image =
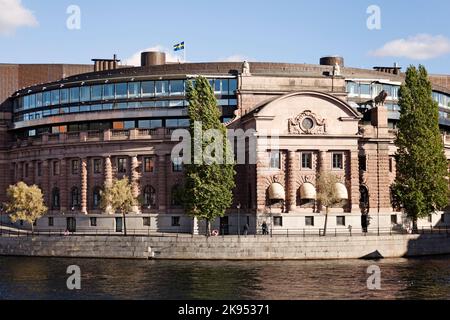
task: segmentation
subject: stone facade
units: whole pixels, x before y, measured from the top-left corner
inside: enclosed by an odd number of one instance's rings
[[[364,227],[362,220],[369,219],[371,230],[396,228],[403,223],[403,215],[392,208],[389,188],[395,178],[395,154],[393,122],[390,112],[385,104],[374,105],[364,116],[355,106],[355,101],[362,102],[360,98],[352,100],[346,89],[349,77],[401,82],[404,76],[343,67],[341,76],[332,76],[333,66],[257,63],[250,63],[245,74],[241,63],[208,63],[131,68],[73,76],[47,85],[55,89],[79,81],[95,81],[99,83],[129,77],[128,81],[134,81],[135,77],[164,78],[186,78],[188,74],[227,77],[236,76],[237,82],[235,119],[227,124],[230,129],[254,130],[257,136],[255,150],[247,146],[246,154],[256,156],[256,163],[238,164],[234,205],[227,211],[227,218],[215,221],[213,227],[225,233],[238,233],[237,227],[249,223],[251,233],[260,232],[262,224],[266,221],[274,231],[317,231],[324,227],[324,209],[312,198],[319,173],[331,172],[338,176],[340,192],[344,194],[342,204],[332,208],[328,226],[336,230],[359,230]],[[0,128],[0,190],[4,191],[10,185],[20,181],[41,186],[50,213],[36,224],[39,229],[116,230],[121,233],[119,226],[121,216],[99,210],[99,191],[115,178],[128,177],[133,184],[133,194],[141,200],[141,205],[133,209],[127,220],[127,230],[151,230],[163,232],[202,232],[204,225],[185,216],[173,196],[177,187],[183,184],[183,173],[172,165],[171,154],[174,144],[171,140],[172,128],[142,129],[110,129],[91,131],[48,133],[24,139],[17,138],[17,132],[50,124],[88,123],[99,120],[146,119],[156,117],[174,118],[186,115],[186,110],[177,108],[130,110],[105,110],[100,112],[72,114],[14,122],[10,109],[2,108]],[[448,225],[449,217],[435,215],[428,221],[423,221],[422,225]],[[44,88],[37,84],[27,89],[38,92]],[[279,192],[278,199],[271,199],[270,192]],[[5,192],[0,192],[0,202],[6,201]],[[276,165],[271,161],[274,153],[278,153]],[[447,152],[450,160],[450,146],[445,139]],[[275,136],[277,144],[270,142]],[[22,90],[17,94],[27,94]]]

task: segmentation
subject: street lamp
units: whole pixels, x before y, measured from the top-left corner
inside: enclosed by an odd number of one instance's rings
[[[238,235],[240,238],[241,233],[240,230],[241,232],[240,225],[240,214],[241,204],[240,202],[237,206],[238,214],[238,224],[237,222],[238,228]]]

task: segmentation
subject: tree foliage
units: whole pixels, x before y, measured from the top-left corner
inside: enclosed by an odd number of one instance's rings
[[[222,155],[222,159],[229,158],[231,152],[227,137],[227,132],[226,127],[219,121],[221,116],[215,96],[208,80],[202,76],[195,79],[195,85],[188,83],[187,94],[189,102],[189,116],[191,124],[190,131],[192,139],[192,150],[198,149],[197,154],[200,152],[204,161],[196,162],[195,152],[192,153],[192,163],[185,166],[185,171],[186,177],[184,189],[183,202],[187,214],[194,216],[201,220],[212,221],[224,215],[227,209],[231,207],[233,200],[233,195],[232,191],[235,186],[235,179],[234,161],[224,161],[221,163],[209,162],[204,155],[208,153],[204,151],[213,143],[222,141],[222,150],[217,151]],[[201,123],[202,127],[202,135],[208,130],[214,129],[218,130],[219,135],[206,140],[195,133],[194,127],[195,123]]]
[[[127,177],[119,180],[113,180],[112,184],[106,184],[104,189],[101,193],[101,207],[106,211],[111,211],[114,213],[120,212],[123,216],[124,222],[124,231],[126,235],[126,214],[128,214],[132,211],[134,206],[138,205],[138,199],[133,196],[133,190],[132,186]]]
[[[44,203],[43,195],[39,187],[35,185],[29,186],[23,182],[20,182],[15,185],[10,186],[7,190],[7,195],[9,200],[5,205],[6,212],[10,215],[11,220],[14,222],[21,220],[30,223],[33,228],[35,222],[45,214],[48,210]]]
[[[398,201],[416,225],[417,220],[444,208],[448,205],[448,167],[442,138],[439,128],[439,110],[438,103],[432,100],[432,87],[426,70],[422,65],[418,69],[412,66],[407,69],[405,85],[401,85],[399,105],[401,109],[396,142],[398,149],[396,157],[397,161],[397,178],[392,188],[394,197]]]
[[[340,203],[341,199],[339,198],[338,191],[336,187],[337,183],[340,183],[339,179],[336,175],[329,173],[321,173],[317,179],[317,201],[326,209],[326,213],[324,229],[324,236],[326,236],[329,211],[330,208]]]

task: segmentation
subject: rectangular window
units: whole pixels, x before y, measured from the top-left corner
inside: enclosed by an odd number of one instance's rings
[[[80,100],[83,102],[91,101],[90,100],[91,97],[90,86],[85,86],[87,87],[81,87],[81,91]]]
[[[115,95],[116,99],[122,99],[127,98],[128,90],[127,83],[119,83],[115,85],[116,93]]]
[[[135,129],[136,125],[136,122],[134,121],[124,121],[124,129],[127,130]]]
[[[433,216],[431,213],[428,217],[428,222],[431,223],[433,222]]]
[[[161,128],[162,126],[162,120],[139,120],[138,124],[139,128],[144,129],[150,129]]]
[[[52,100],[51,104],[54,105],[59,105],[60,103],[60,90],[54,90],[52,91],[51,92],[51,100]]]
[[[69,103],[69,89],[62,89],[60,92],[60,100],[61,104],[64,104]]]
[[[360,94],[363,95],[371,95],[371,86],[368,84],[361,84],[360,87]]]
[[[367,157],[365,156],[359,156],[359,170],[364,172],[367,171]]]
[[[71,169],[72,175],[78,175],[79,173],[79,169],[80,165],[79,160],[72,160],[71,165]]]
[[[142,97],[154,97],[155,93],[155,82],[153,81],[145,81],[147,82],[142,82]]]
[[[337,226],[345,226],[346,224],[346,220],[345,216],[339,216],[335,219],[337,219],[337,223],[336,221]]]
[[[169,87],[169,82],[167,81],[156,81],[155,86],[156,96],[166,96],[168,95]]]
[[[94,174],[101,174],[102,172],[102,160],[100,159],[94,159],[93,162],[93,168]]]
[[[30,95],[29,98],[29,108],[32,109],[36,108],[36,95]]]
[[[97,225],[97,218],[95,217],[90,217],[90,226],[92,227],[96,227]]]
[[[43,94],[42,93],[38,93],[37,95],[36,93],[36,107],[38,108],[43,106],[43,100],[42,102],[43,96]]]
[[[50,106],[51,104],[51,93],[48,91],[43,93],[43,105],[46,106]]]
[[[398,220],[397,215],[391,215],[391,223],[392,225],[396,225],[398,224]]]
[[[141,83],[139,82],[131,82],[129,83],[128,84],[128,97],[131,98],[136,98],[140,97],[141,91]]]
[[[38,162],[37,165],[37,176],[40,177],[42,176],[42,162]]]
[[[118,158],[118,164],[117,169],[118,167],[118,173],[126,173],[127,171],[127,159],[125,158]]]
[[[70,102],[72,103],[81,101],[80,100],[80,89],[77,87],[70,89]]]
[[[98,101],[102,99],[102,92],[103,88],[102,85],[96,85],[91,87],[91,100],[94,101]]]
[[[343,154],[341,153],[334,153],[332,157],[332,168],[336,170],[342,170],[343,168]]]
[[[184,81],[182,80],[173,80],[175,81],[170,81],[170,95],[173,96],[179,96],[184,95],[185,91],[184,85]]]
[[[175,172],[182,172],[183,170],[183,158],[179,157],[172,159],[172,171]]]
[[[24,172],[25,170],[24,175],[26,177],[28,177],[29,173],[29,165],[27,162],[24,167]]]
[[[144,172],[149,173],[153,173],[154,171],[155,164],[154,163],[154,158],[152,157],[145,157],[144,160]]]
[[[274,220],[274,226],[277,227],[282,227],[283,225],[283,217],[275,217],[273,218]]]
[[[60,162],[58,161],[54,161],[53,164],[53,175],[56,176],[60,175]]]
[[[53,217],[49,217],[48,220],[48,225],[49,227],[53,227],[54,225],[54,218]]]
[[[307,216],[309,217],[305,217],[305,225],[308,226],[314,226],[314,217],[312,216]]]
[[[172,217],[172,227],[179,227],[181,226],[180,221],[180,217]]]
[[[273,151],[271,152],[270,153],[270,168],[273,169],[281,169],[281,155],[279,151]]]
[[[114,84],[107,84],[103,86],[103,99],[107,99],[106,100],[110,99],[114,99],[115,97],[115,95]]]
[[[306,153],[302,153],[302,169],[309,169],[309,170],[313,169],[312,164],[312,153],[310,152],[304,152]]]
[[[143,217],[143,226],[150,227],[151,225],[151,218],[149,217]]]
[[[230,79],[229,82],[229,95],[234,95],[236,93],[237,89],[237,80],[235,79]]]
[[[442,214],[441,217],[441,223],[446,223],[445,214]]]
[[[393,157],[390,157],[389,160],[389,172],[392,173],[393,173],[394,169],[394,161]]]

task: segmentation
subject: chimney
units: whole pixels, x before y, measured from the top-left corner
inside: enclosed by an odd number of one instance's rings
[[[163,65],[167,64],[166,63],[166,53],[162,52],[142,52],[141,55],[141,66],[144,67]]]
[[[119,60],[118,60],[116,54],[115,56],[114,54],[113,59],[92,59],[92,60],[94,63],[94,68],[95,72],[111,70],[113,70],[117,69]]]

